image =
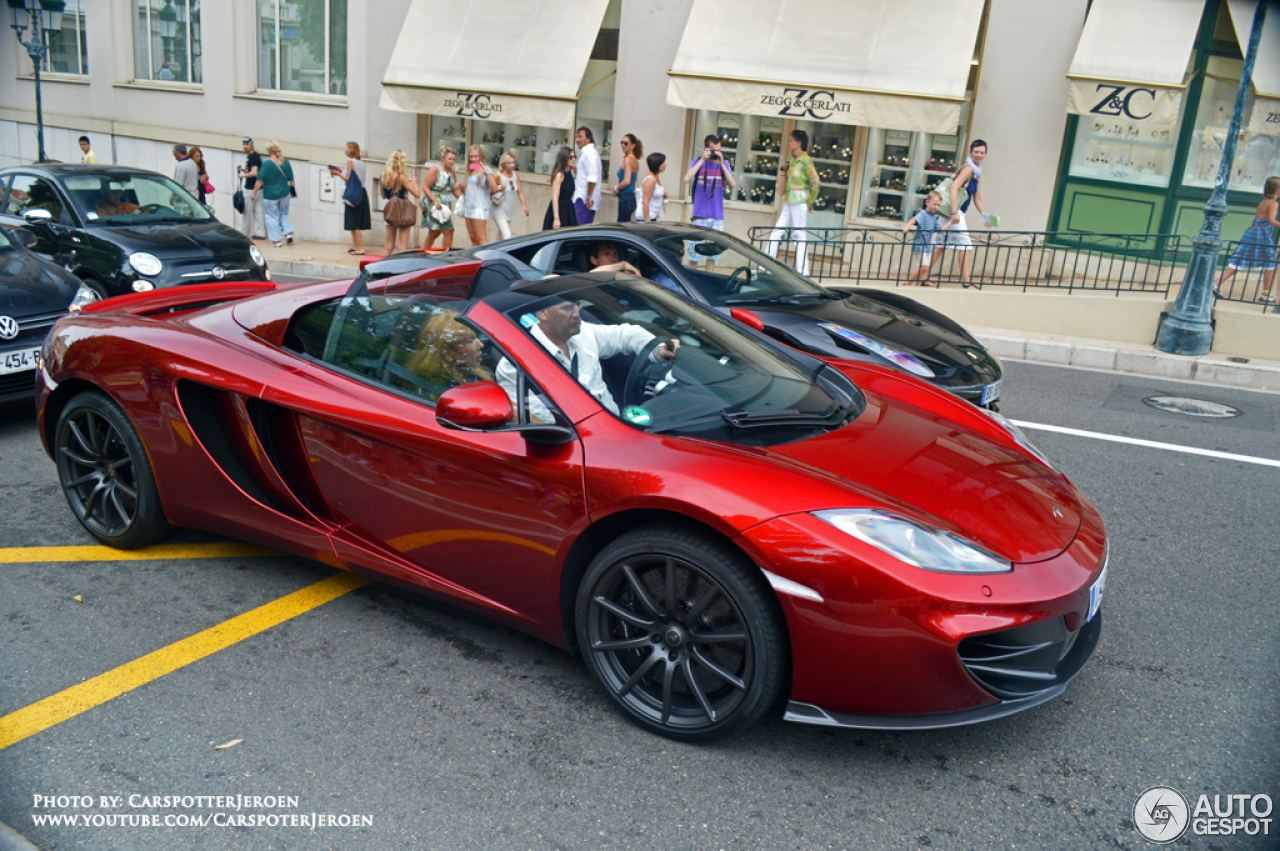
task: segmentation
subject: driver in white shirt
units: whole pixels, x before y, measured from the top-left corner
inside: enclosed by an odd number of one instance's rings
[[[605,384],[600,359],[623,353],[639,354],[656,337],[642,327],[630,324],[610,326],[582,322],[580,305],[566,300],[535,313],[539,322],[531,330],[531,334],[598,401],[617,416],[619,408]],[[496,377],[516,406],[516,368],[504,358],[496,370]],[[654,349],[649,356],[653,361],[670,363],[674,361],[679,345],[677,340],[671,339]],[[530,416],[545,422],[551,421],[551,415],[541,403],[531,398],[529,405]]]

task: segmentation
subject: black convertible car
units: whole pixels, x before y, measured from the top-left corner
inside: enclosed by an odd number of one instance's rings
[[[35,242],[31,232],[0,227],[0,407],[28,400],[34,396],[38,353],[50,328],[74,304],[81,306],[98,299],[96,295],[79,280],[48,260],[30,251],[27,245]]]
[[[47,165],[11,167],[0,171],[0,226],[29,228],[38,239],[33,249],[53,259],[104,297],[184,284],[269,279],[264,256],[245,235],[219,222],[199,201],[167,177],[150,171],[109,165]]]
[[[1000,397],[1003,368],[999,360],[959,324],[935,310],[894,292],[867,288],[834,289],[821,286],[741,240],[724,233],[690,225],[672,223],[596,225],[540,232],[445,255],[456,261],[491,258],[505,253],[540,271],[564,274],[589,271],[601,260],[600,243],[612,243],[619,259],[636,267],[641,275],[676,291],[692,301],[750,324],[795,348],[824,357],[869,356],[889,362],[980,406],[993,407]]]

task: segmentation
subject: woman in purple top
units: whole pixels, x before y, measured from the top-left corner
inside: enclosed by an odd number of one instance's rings
[[[726,183],[731,191],[737,187],[731,169],[720,153],[721,141],[718,135],[710,134],[705,137],[703,154],[692,162],[685,176],[685,181],[690,183],[690,195],[693,200],[692,224],[717,230],[724,231],[724,187]],[[690,241],[687,245],[687,255],[691,266],[697,266],[696,243]],[[706,271],[712,271],[718,255],[706,257]]]

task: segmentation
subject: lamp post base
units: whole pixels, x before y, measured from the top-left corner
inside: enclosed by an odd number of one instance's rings
[[[1214,331],[1212,321],[1208,322],[1180,318],[1173,315],[1166,315],[1160,325],[1155,346],[1160,352],[1190,356],[1206,355],[1211,349]]]

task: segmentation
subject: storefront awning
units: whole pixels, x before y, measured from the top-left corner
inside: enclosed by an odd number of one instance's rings
[[[506,0],[413,0],[382,81],[380,107],[415,113],[494,120],[530,125],[568,128],[573,125],[579,86],[601,26],[608,0],[522,0],[517,4]]]
[[[1204,0],[1093,0],[1069,72],[1068,113],[1168,125],[1177,121],[1186,72],[1204,8]]]
[[[981,0],[695,0],[669,78],[667,103],[683,107],[940,133],[956,133],[984,7]]]
[[[1280,135],[1280,7],[1273,3],[1268,6],[1252,77],[1255,100],[1248,128],[1251,133],[1274,136]],[[1242,56],[1247,52],[1252,28],[1253,18],[1258,5],[1256,0],[1230,0],[1229,8]]]

